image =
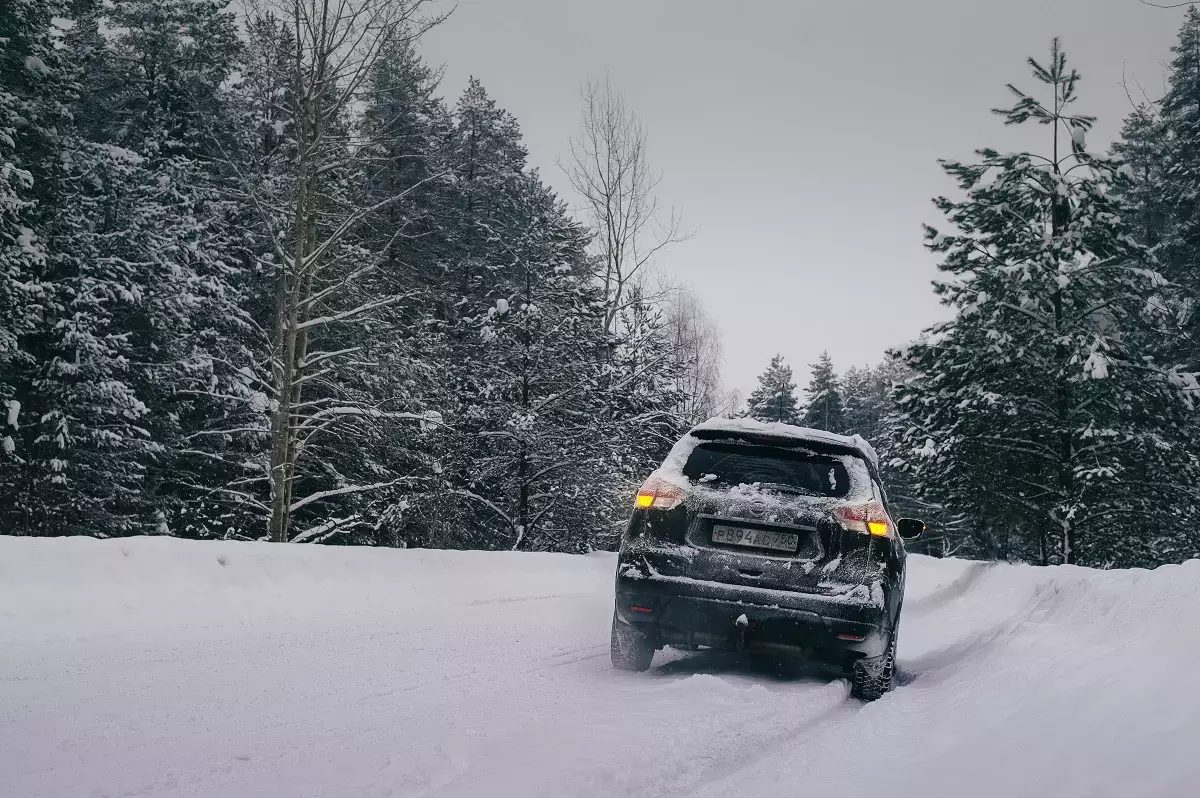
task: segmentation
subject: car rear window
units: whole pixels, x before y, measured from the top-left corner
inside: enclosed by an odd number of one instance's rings
[[[765,488],[775,488],[834,498],[845,497],[851,492],[852,482],[860,484],[869,477],[861,460],[849,455],[818,454],[807,451],[738,443],[702,443],[693,450],[684,468],[684,473],[692,482],[717,486],[759,485]]]

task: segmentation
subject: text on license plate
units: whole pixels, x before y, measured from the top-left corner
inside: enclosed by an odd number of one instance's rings
[[[716,543],[739,546],[761,548],[782,551],[793,552],[797,551],[799,543],[799,534],[777,532],[765,530],[714,525],[712,529],[712,541]]]

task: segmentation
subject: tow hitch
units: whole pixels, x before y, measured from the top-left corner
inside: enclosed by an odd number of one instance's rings
[[[736,650],[740,652],[745,650],[745,635],[746,631],[750,626],[750,622],[746,614],[742,613],[735,621],[736,635]]]

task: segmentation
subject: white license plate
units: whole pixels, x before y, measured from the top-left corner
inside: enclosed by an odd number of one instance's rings
[[[712,529],[712,539],[714,543],[752,548],[759,548],[790,552],[796,552],[799,545],[799,534],[777,532],[765,530],[714,525]]]

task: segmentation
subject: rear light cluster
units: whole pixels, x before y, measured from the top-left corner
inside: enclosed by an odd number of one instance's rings
[[[644,509],[651,508],[665,510],[673,509],[681,504],[684,498],[684,490],[678,486],[657,477],[650,476],[639,490],[636,499],[636,507]]]
[[[840,506],[834,509],[834,514],[843,529],[881,537],[893,537],[893,524],[882,504],[878,502],[870,502],[865,504]]]

